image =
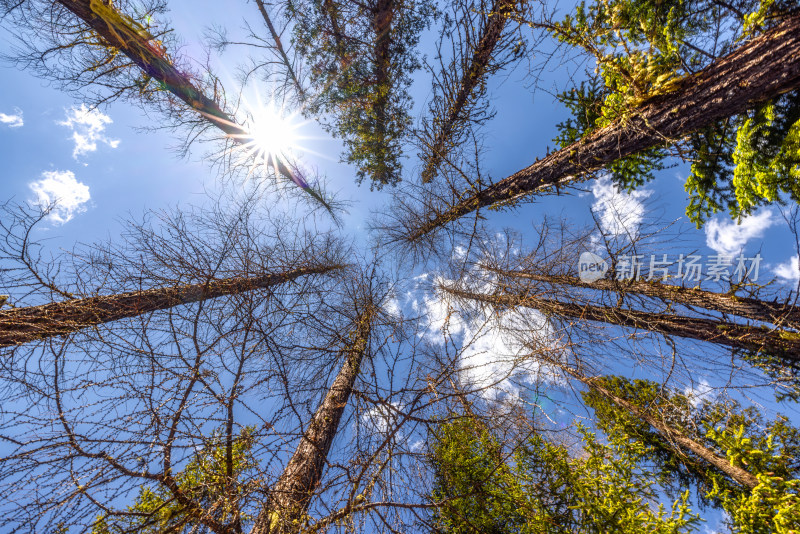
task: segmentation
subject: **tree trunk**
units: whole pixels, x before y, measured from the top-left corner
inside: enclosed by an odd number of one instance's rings
[[[647,296],[687,306],[691,306],[759,321],[768,322],[781,327],[788,327],[800,331],[800,309],[788,303],[769,302],[757,299],[707,291],[696,288],[688,288],[655,282],[627,280],[623,281],[602,279],[590,283],[581,281],[579,278],[565,275],[549,275],[520,271],[509,271],[484,267],[498,274],[512,278],[520,278],[553,284],[565,285],[605,291],[613,291],[623,294]]]
[[[72,333],[84,328],[194,302],[281,284],[305,275],[325,273],[340,268],[340,266],[323,266],[319,267],[303,267],[281,273],[247,278],[233,278],[175,287],[160,288],[57,302],[36,306],[0,311],[0,347],[24,344],[31,341]]]
[[[455,96],[449,104],[446,115],[443,119],[434,118],[434,138],[424,162],[424,168],[421,175],[423,182],[428,182],[436,176],[438,165],[448,152],[447,146],[456,127],[463,118],[462,114],[469,99],[477,87],[482,84],[489,65],[493,57],[494,50],[501,37],[509,18],[506,16],[515,8],[516,0],[495,0],[488,16],[488,21],[484,23],[482,33],[473,53],[469,65],[463,73]]]
[[[477,192],[466,191],[454,206],[433,212],[409,233],[406,238],[413,241],[440,227],[482,207],[518,200],[522,197],[545,189],[572,182],[623,157],[682,138],[722,118],[739,114],[762,102],[768,101],[800,86],[800,13],[794,13],[775,28],[754,39],[695,74],[681,79],[672,93],[651,97],[629,116],[597,130],[508,177]]]
[[[555,300],[523,295],[495,294],[480,294],[449,287],[440,286],[446,291],[458,297],[483,302],[500,307],[515,307],[519,306],[537,309],[545,313],[587,321],[601,322],[659,333],[669,336],[675,336],[728,346],[733,348],[751,352],[763,352],[785,360],[789,365],[796,366],[800,363],[800,336],[795,333],[702,318],[624,309],[602,306],[566,303]]]
[[[742,486],[752,491],[759,483],[756,477],[744,469],[733,465],[725,458],[718,455],[712,450],[700,443],[686,436],[681,430],[672,427],[655,417],[648,414],[629,401],[617,396],[602,386],[593,378],[588,377],[564,364],[551,361],[568,374],[584,384],[591,389],[607,398],[618,406],[652,427],[663,439],[665,443],[674,448],[679,455],[685,455],[685,451],[689,451],[723,473]]]
[[[110,46],[118,49],[150,77],[162,83],[166,89],[205,118],[237,143],[246,143],[252,140],[249,132],[237,124],[234,119],[224,112],[215,101],[207,97],[195,86],[190,77],[180,72],[150,38],[146,31],[140,30],[133,26],[130,19],[116,10],[111,3],[104,0],[55,0],[82,20]],[[275,171],[292,180],[304,189],[302,177],[297,175],[284,163],[274,158],[268,158],[268,166],[277,164]]]
[[[376,311],[369,302],[364,312],[360,315],[348,345],[343,351],[345,362],[312,419],[298,446],[272,490],[266,505],[259,514],[250,534],[287,534],[301,531],[311,499],[320,482],[330,448],[338,430],[339,423],[360,370],[361,363],[367,351],[372,322]]]
[[[297,93],[300,102],[304,103],[308,97],[296,73],[293,65],[284,48],[280,37],[272,21],[266,6],[263,0],[256,0],[257,6],[266,24],[275,44],[275,48],[279,55]]]

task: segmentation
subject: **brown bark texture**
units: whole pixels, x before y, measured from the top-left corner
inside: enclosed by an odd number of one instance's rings
[[[434,118],[434,140],[428,152],[421,175],[423,182],[428,182],[435,177],[439,164],[448,152],[448,145],[456,125],[463,120],[463,114],[465,107],[476,88],[483,83],[489,65],[493,57],[494,50],[501,37],[509,19],[508,14],[514,10],[517,0],[495,0],[489,13],[480,38],[473,52],[468,66],[463,73],[458,89],[451,103],[446,116],[440,119]]]
[[[315,266],[298,268],[283,272],[255,277],[214,280],[204,283],[129,292],[106,296],[100,296],[56,302],[43,305],[0,311],[0,347],[19,345],[40,339],[72,333],[84,328],[181,305],[277,285],[305,275],[325,273],[340,268],[340,266]]]
[[[295,72],[295,70],[283,46],[280,36],[273,23],[266,6],[263,0],[256,0],[257,6],[266,24],[275,44],[276,50],[280,56],[283,63],[301,102],[305,101],[307,97],[306,93]]]
[[[309,505],[322,477],[330,448],[337,433],[340,421],[360,371],[362,361],[367,352],[370,332],[376,311],[370,303],[359,317],[346,348],[341,352],[345,360],[342,367],[304,433],[298,446],[278,480],[272,488],[266,505],[259,514],[250,534],[287,534],[301,531]]]
[[[113,4],[104,0],[57,0],[57,2],[80,18],[110,46],[119,50],[149,76],[159,82],[174,95],[237,143],[247,143],[251,138],[249,132],[240,126],[211,99],[206,96],[198,89],[189,76],[179,71],[167,57],[164,51],[149,36],[146,31],[138,30],[130,24],[129,19],[114,9]],[[294,173],[286,164],[275,158],[268,158],[268,165],[277,164],[276,172],[296,182]],[[102,13],[113,13],[113,16],[101,16]]]
[[[647,413],[628,401],[615,395],[592,378],[585,375],[563,364],[559,364],[559,367],[574,378],[583,383],[591,389],[604,396],[623,409],[652,427],[666,442],[676,449],[679,455],[684,455],[688,451],[710,464],[742,486],[752,491],[759,483],[757,478],[746,470],[740,467],[732,465],[727,458],[718,455],[712,450],[695,440],[688,437],[679,429],[674,428],[665,423],[658,418]]]
[[[163,84],[169,91],[224,132],[230,135],[246,135],[246,131],[239,126],[212,100],[202,94],[189,77],[180,72],[158,47],[156,43],[149,39],[145,32],[137,31],[128,24],[125,17],[120,14],[113,18],[103,17],[97,7],[102,6],[106,10],[115,10],[112,4],[102,0],[56,0],[82,20],[106,42],[123,53],[149,76]]]
[[[395,9],[394,0],[378,0],[372,11],[372,27],[375,34],[375,41],[373,50],[375,65],[374,70],[375,84],[379,92],[373,104],[373,113],[376,120],[376,132],[382,144],[385,143],[387,115],[387,109],[389,102],[389,87],[391,83],[390,77],[391,59],[390,52],[392,23]]]
[[[649,281],[633,280],[622,281],[603,279],[592,282],[584,282],[576,277],[564,275],[549,275],[520,271],[510,271],[495,269],[489,269],[506,277],[529,279],[539,282],[615,292],[632,295],[641,295],[679,304],[737,316],[758,321],[766,322],[779,326],[800,330],[800,308],[788,303],[771,302],[747,297],[742,297],[727,293],[719,293],[693,288],[689,288]]]
[[[458,202],[424,220],[406,237],[413,241],[446,224],[483,207],[516,201],[525,196],[579,179],[619,159],[653,147],[670,144],[720,119],[741,113],[762,102],[771,100],[800,86],[800,12],[796,12],[773,29],[754,39],[695,74],[681,79],[670,93],[651,97],[628,116],[592,132],[578,141],[553,153],[504,179],[479,191],[465,191]]]
[[[800,337],[796,333],[709,319],[661,313],[656,313],[594,305],[569,303],[526,295],[492,294],[475,293],[451,287],[441,286],[444,290],[458,297],[483,302],[500,307],[515,307],[519,306],[537,309],[545,313],[587,321],[600,322],[712,343],[750,352],[762,352],[785,360],[788,364],[796,366],[800,360]]]

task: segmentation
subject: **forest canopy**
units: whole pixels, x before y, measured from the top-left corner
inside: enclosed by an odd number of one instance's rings
[[[800,532],[800,15],[797,0],[450,0],[244,0],[216,3],[157,0],[0,0],[3,69],[21,81],[34,77],[74,103],[58,126],[72,130],[72,172],[51,166],[20,195],[10,185],[0,207],[0,474],[2,531],[113,534],[135,532],[294,534],[317,532],[566,533]],[[26,131],[51,112],[0,113],[0,135]],[[38,130],[23,160],[44,166],[58,146]],[[147,118],[146,127],[114,126],[123,140],[104,134],[113,121],[106,113]],[[9,174],[22,172],[13,144],[8,145]],[[198,186],[172,198],[177,183]],[[164,164],[169,149],[181,158]]]

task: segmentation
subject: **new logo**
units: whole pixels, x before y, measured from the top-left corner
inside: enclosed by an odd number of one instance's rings
[[[601,257],[596,254],[587,251],[582,253],[579,258],[579,277],[581,281],[591,283],[604,277],[608,269],[608,263]]]

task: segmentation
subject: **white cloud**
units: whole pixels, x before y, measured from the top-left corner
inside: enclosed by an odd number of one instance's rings
[[[103,133],[107,125],[113,122],[111,118],[98,110],[88,108],[82,103],[80,107],[74,106],[67,111],[66,120],[57,123],[72,129],[72,138],[75,144],[72,157],[76,158],[81,155],[96,151],[98,142],[101,142],[115,149],[119,144],[119,140],[106,137]]]
[[[711,401],[716,397],[710,384],[706,379],[701,379],[699,383],[695,385],[688,386],[684,391],[685,394],[694,408],[698,408],[704,401]]]
[[[416,279],[417,286],[407,294],[406,299],[413,311],[421,316],[425,329],[419,335],[430,343],[441,346],[451,339],[461,347],[458,364],[460,380],[465,387],[474,391],[487,400],[508,402],[518,398],[526,384],[534,384],[539,378],[542,365],[531,354],[531,347],[521,344],[514,333],[524,333],[526,345],[532,342],[531,333],[535,334],[539,345],[548,347],[551,352],[555,350],[555,335],[545,316],[537,310],[527,308],[505,311],[499,317],[490,310],[478,307],[469,311],[461,309],[447,292],[433,288],[454,285],[453,281],[426,275]],[[479,293],[490,292],[496,286],[496,273],[476,269],[471,272],[469,290]],[[430,279],[431,283],[424,288],[420,286]]]
[[[384,435],[392,432],[395,428],[399,418],[401,417],[401,411],[403,407],[400,403],[394,402],[390,402],[391,407],[386,405],[377,405],[371,408],[361,415],[361,421],[372,433],[376,433]]]
[[[424,296],[421,306],[416,299],[412,303],[412,308],[417,312],[422,312],[427,319],[427,331],[424,335],[425,339],[433,343],[441,345],[445,343],[445,332],[451,336],[458,335],[464,332],[464,322],[459,311],[454,308],[449,300],[438,294],[431,293]],[[442,281],[446,283],[450,283],[450,281]]]
[[[617,237],[628,235],[634,238],[638,233],[639,227],[644,216],[645,208],[643,200],[650,196],[652,192],[648,190],[636,190],[629,193],[620,191],[607,174],[595,180],[591,190],[595,200],[592,206],[592,211],[598,216],[602,232],[606,235],[611,235]]]
[[[466,386],[479,392],[481,396],[488,400],[514,399],[519,397],[522,384],[532,384],[536,382],[541,366],[539,362],[530,355],[530,350],[522,345],[505,331],[519,329],[529,333],[534,332],[546,343],[552,338],[551,329],[544,315],[537,310],[523,308],[519,310],[507,311],[492,321],[478,320],[464,327],[464,346],[460,361],[461,380]]]
[[[385,300],[380,304],[384,312],[391,316],[395,318],[402,318],[402,311],[399,300],[395,296],[391,296]]]
[[[775,275],[787,281],[793,282],[795,283],[800,282],[800,258],[796,255],[784,263],[779,264],[774,271]]]
[[[77,181],[74,174],[70,171],[47,171],[42,173],[42,179],[29,183],[29,188],[37,195],[33,202],[45,208],[52,207],[48,218],[56,224],[64,224],[73,218],[77,214],[86,211],[85,205],[90,199],[89,186]]]
[[[11,128],[15,128],[22,127],[24,123],[23,118],[23,114],[22,110],[18,108],[14,108],[14,115],[8,115],[4,113],[0,113],[0,123],[7,124]]]
[[[766,209],[745,218],[738,224],[732,220],[717,218],[708,221],[705,228],[707,246],[723,256],[735,256],[739,254],[750,239],[761,237],[766,230],[777,222],[772,210]]]

